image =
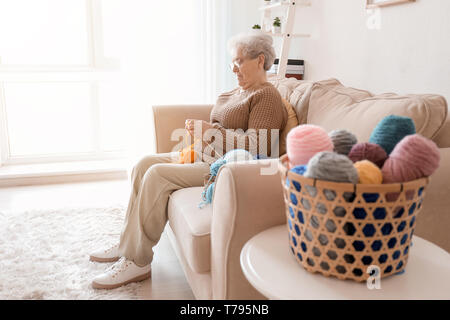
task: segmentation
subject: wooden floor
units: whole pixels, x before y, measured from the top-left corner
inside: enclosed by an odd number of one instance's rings
[[[28,186],[5,188],[0,188],[0,210],[11,211],[21,211],[35,209],[52,209],[64,207],[86,207],[109,206],[121,204],[126,206],[129,198],[130,184],[129,180],[112,180],[110,181],[77,183],[69,184],[54,184],[42,186]],[[144,299],[195,299],[176,256],[166,235],[164,233],[155,249],[155,253],[152,265],[152,278],[144,282],[138,298]]]

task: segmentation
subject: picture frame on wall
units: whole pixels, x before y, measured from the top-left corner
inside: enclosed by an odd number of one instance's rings
[[[415,0],[366,0],[366,8],[369,9],[381,7],[389,6],[406,3],[415,2]]]

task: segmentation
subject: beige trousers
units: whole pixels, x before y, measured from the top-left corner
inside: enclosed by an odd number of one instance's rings
[[[179,164],[173,163],[173,157],[178,153],[161,153],[143,157],[133,168],[131,176],[132,189],[126,213],[125,224],[120,237],[119,251],[121,255],[141,266],[151,263],[153,256],[153,248],[158,242],[168,219],[167,206],[170,194],[175,191],[184,188],[196,186],[203,186],[205,175],[209,173],[209,165],[203,162],[198,162],[191,164]],[[199,195],[198,203],[202,201]]]

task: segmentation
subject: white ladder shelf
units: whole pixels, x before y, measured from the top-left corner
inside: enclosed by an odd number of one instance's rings
[[[288,57],[290,48],[290,42],[293,37],[310,37],[310,34],[296,34],[292,33],[294,25],[295,20],[296,6],[300,6],[305,7],[311,6],[311,3],[299,0],[280,0],[279,2],[268,5],[263,6],[258,9],[263,12],[261,20],[261,24],[262,28],[265,28],[265,21],[270,21],[271,17],[271,10],[278,8],[283,7],[287,8],[287,17],[284,22],[286,25],[285,29],[283,33],[278,33],[268,32],[263,29],[263,33],[264,32],[271,35],[275,37],[282,37],[282,42],[280,55],[278,69],[278,76],[284,77],[286,73]]]

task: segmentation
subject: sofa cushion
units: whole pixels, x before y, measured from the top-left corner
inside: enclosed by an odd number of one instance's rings
[[[211,249],[210,240],[210,235],[212,216],[212,205],[207,205],[202,209],[198,208],[198,205],[201,201],[201,194],[204,187],[191,187],[178,190],[172,193],[168,203],[168,214],[169,224],[173,231],[177,239],[180,249],[183,253],[190,267],[196,272],[201,273],[205,273],[210,271],[210,253]]]
[[[360,143],[368,141],[372,131],[379,122],[385,117],[392,114],[410,117],[414,121],[417,132],[426,137],[432,139],[438,134],[444,123],[447,116],[447,102],[442,96],[429,94],[417,95],[399,95],[390,93],[373,96],[370,92],[343,86],[337,79],[330,79],[314,83],[310,95],[307,117],[307,123],[321,126],[329,132],[335,129],[347,129],[356,135]]]
[[[450,114],[449,114],[444,124],[442,129],[439,131],[437,135],[434,139],[435,143],[441,148],[449,148],[450,146]]]
[[[286,153],[286,141],[287,135],[291,129],[299,125],[299,124],[296,113],[293,107],[286,99],[282,98],[283,103],[287,111],[288,116],[287,121],[285,126],[281,132],[279,137],[280,145],[279,150],[280,156]]]
[[[282,98],[288,101],[293,107],[296,113],[299,124],[305,124],[307,120],[307,115],[309,99],[312,87],[314,83],[313,81],[302,80],[298,80],[294,78],[289,78],[281,77],[277,75],[268,75],[268,80],[279,92]]]

